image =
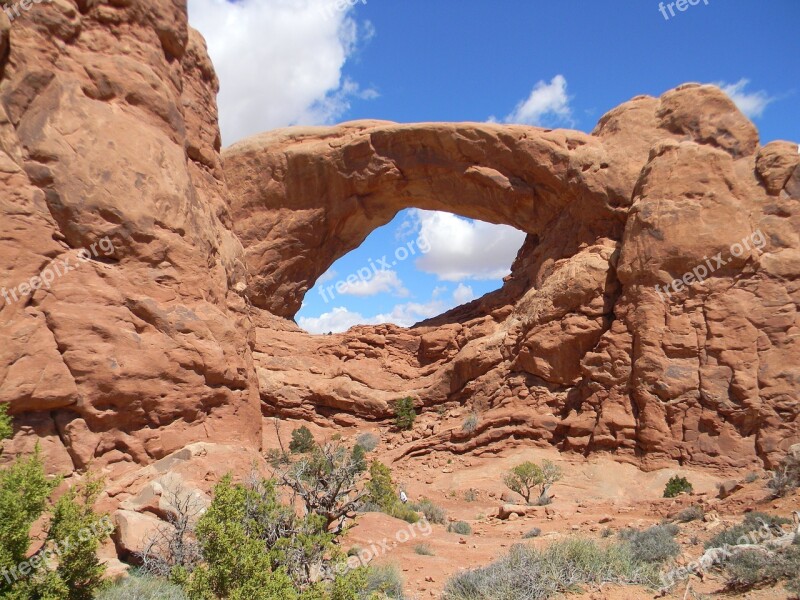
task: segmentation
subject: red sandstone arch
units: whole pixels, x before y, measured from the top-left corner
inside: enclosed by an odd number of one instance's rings
[[[410,207],[446,211],[487,222],[511,225],[530,234],[543,234],[562,215],[569,217],[573,238],[589,242],[601,236],[620,236],[622,223],[618,208],[629,201],[623,185],[611,173],[608,154],[599,138],[572,131],[476,124],[428,124],[408,125],[368,121],[334,127],[281,130],[252,138],[231,147],[223,155],[237,233],[245,246],[250,275],[249,296],[254,304],[281,316],[292,317],[299,309],[304,294],[334,261],[360,245],[371,231],[389,222],[399,210]]]

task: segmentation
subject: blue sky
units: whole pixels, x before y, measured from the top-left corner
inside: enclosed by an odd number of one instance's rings
[[[720,83],[759,127],[763,143],[776,139],[800,141],[800,0],[702,0],[682,12],[663,3],[666,20],[657,1],[645,0],[551,2],[532,0],[351,0],[353,5],[337,11],[334,0],[189,0],[190,22],[205,35],[223,87],[219,99],[224,145],[266,129],[296,124],[324,124],[371,117],[402,122],[433,121],[504,121],[591,130],[604,112],[639,94],[657,95],[686,81]],[[498,287],[524,238],[516,231],[440,214],[413,210],[401,212],[392,223],[374,232],[359,249],[340,259],[309,294],[296,320],[312,332],[340,331],[353,324],[391,321],[406,326]],[[319,292],[385,256],[392,259],[367,281],[343,283],[333,297]],[[425,231],[429,249],[396,261],[395,250],[416,242]]]

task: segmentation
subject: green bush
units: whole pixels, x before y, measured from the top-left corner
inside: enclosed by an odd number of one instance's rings
[[[414,406],[414,400],[410,397],[405,397],[395,402],[393,406],[394,410],[395,418],[394,422],[396,427],[401,430],[410,430],[413,426],[417,415]]]
[[[181,587],[163,579],[145,575],[139,576],[129,576],[95,595],[96,600],[188,600]]]
[[[367,468],[366,451],[361,445],[357,445],[353,447],[351,455],[351,459],[356,469],[359,474],[365,472]]]
[[[290,452],[297,454],[302,454],[310,452],[315,448],[315,442],[312,433],[306,426],[302,426],[292,431],[291,436],[291,440],[289,446]]]
[[[429,544],[425,543],[421,543],[414,546],[414,552],[419,555],[430,556],[434,556],[435,554]]]
[[[779,527],[790,522],[788,519],[777,517],[764,513],[755,511],[747,514],[741,524],[727,528],[714,536],[705,545],[706,548],[717,548],[729,545],[733,546],[754,543],[758,543],[762,538],[767,536],[767,531],[775,527]]]
[[[391,472],[388,467],[376,460],[370,465],[370,479],[366,486],[367,493],[364,500],[364,507],[375,507],[380,511],[410,523],[415,523],[419,521],[419,516],[412,506],[403,504],[399,501],[399,497],[391,476]]]
[[[681,511],[676,517],[679,522],[686,523],[703,519],[705,515],[704,510],[699,506],[691,506]]]
[[[403,579],[398,569],[393,565],[380,565],[369,569],[366,577],[366,581],[363,591],[357,600],[382,600],[384,597],[393,600],[404,600],[403,585]],[[331,600],[340,600],[338,597]]]
[[[13,434],[13,430],[11,417],[8,414],[8,403],[0,403],[0,454],[2,454],[2,441],[10,438]]]
[[[101,526],[101,516],[94,513],[92,508],[101,487],[101,482],[87,478],[86,482],[67,491],[56,503],[52,510],[46,529],[43,547],[34,555],[28,556],[32,525],[43,516],[48,506],[48,499],[61,480],[46,475],[40,450],[38,444],[29,458],[19,458],[0,470],[0,574],[0,597],[16,600],[40,599],[89,600],[101,588],[104,569],[97,558],[96,551],[100,542],[110,534],[111,526]],[[0,442],[12,434],[11,421],[7,413],[7,404],[0,406]],[[58,557],[55,562],[47,557]]]
[[[417,523],[420,519],[419,514],[410,506],[398,502],[396,505],[389,510],[384,512],[395,518],[405,521],[411,524]]]
[[[455,521],[448,524],[447,531],[453,533],[461,535],[469,535],[472,533],[472,529],[470,525],[463,521]]]
[[[380,438],[375,434],[370,432],[366,432],[357,436],[356,441],[356,445],[360,446],[367,452],[372,452],[378,446],[380,442]]]
[[[92,509],[103,488],[103,480],[89,478],[79,486],[70,489],[55,503],[48,533],[48,544],[60,544],[59,560],[55,572],[56,577],[70,590],[66,597],[70,600],[91,600],[95,592],[103,587],[105,568],[96,555],[102,541],[109,537],[114,528],[108,515],[98,515]],[[69,540],[69,545],[62,542]]]
[[[196,535],[202,552],[203,564],[194,570],[184,582],[189,598],[247,598],[259,599],[276,598],[287,599],[295,598],[293,582],[284,567],[274,568],[273,558],[258,535],[260,528],[257,521],[260,514],[271,514],[275,511],[274,498],[259,497],[244,486],[233,484],[230,476],[226,476],[215,486],[213,501],[198,523],[196,529]],[[323,546],[327,546],[324,536],[317,535]]]
[[[398,501],[398,495],[391,474],[391,470],[381,462],[374,460],[371,465],[369,470],[370,478],[366,486],[367,495],[365,501],[380,507],[381,510],[385,511],[392,508]]]
[[[447,516],[446,511],[439,506],[435,504],[430,500],[426,498],[423,498],[417,502],[411,505],[412,509],[417,512],[422,512],[429,523],[445,524]]]
[[[663,496],[665,498],[673,498],[682,493],[690,493],[694,490],[692,484],[684,477],[680,477],[676,475],[671,478],[666,484]]]
[[[628,545],[601,546],[590,540],[576,538],[557,542],[540,551],[528,545],[514,545],[506,556],[486,567],[457,573],[447,583],[441,600],[543,600],[574,591],[581,585],[588,584],[599,585],[603,583],[636,584],[656,587],[658,583],[658,569],[651,565],[638,561]]]
[[[657,525],[642,531],[630,529],[621,530],[619,535],[630,548],[632,553],[641,562],[655,564],[661,564],[680,553],[680,547],[674,538],[678,531],[678,527],[673,525]]]

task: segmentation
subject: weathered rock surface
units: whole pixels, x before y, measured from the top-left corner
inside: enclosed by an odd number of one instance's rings
[[[187,27],[185,2],[146,0],[137,3],[67,2],[39,3],[12,23],[0,22],[0,285],[8,294],[0,310],[0,401],[9,402],[18,430],[7,455],[28,450],[40,439],[53,470],[104,469],[114,483],[109,508],[160,516],[159,470],[142,472],[197,441],[239,445],[256,457],[262,441],[262,414],[304,418],[325,425],[350,425],[389,418],[391,401],[409,395],[432,416],[443,405],[463,407],[481,416],[474,431],[436,427],[435,418],[421,420],[395,456],[426,454],[434,450],[483,453],[522,441],[585,453],[606,451],[649,468],[666,461],[739,468],[760,460],[771,466],[800,438],[800,167],[796,143],[776,142],[760,147],[757,130],[717,87],[688,84],[656,98],[639,96],[606,114],[592,133],[485,124],[398,124],[374,121],[269,132],[221,151],[214,99],[218,84],[201,36]],[[309,288],[330,265],[404,207],[442,210],[519,228],[529,235],[502,289],[408,330],[390,325],[361,327],[333,336],[308,336],[292,320]],[[132,551],[144,526],[130,520],[122,551]],[[82,260],[79,253],[106,238],[114,249]],[[214,455],[191,455],[217,475]],[[49,283],[34,279],[59,270]]]
[[[255,361],[265,413],[346,423],[351,415],[371,420],[389,417],[391,400],[411,394],[423,409],[453,403],[470,406],[482,416],[479,428],[468,434],[456,429],[415,436],[405,454],[475,451],[521,438],[580,452],[611,451],[653,466],[666,460],[740,468],[758,459],[772,465],[799,436],[798,291],[800,213],[793,178],[798,169],[798,144],[775,142],[759,148],[757,131],[724,94],[712,86],[688,84],[657,98],[639,97],[605,115],[591,136],[572,132],[472,124],[401,125],[359,121],[332,128],[289,129],[253,137],[224,151],[235,231],[244,244],[250,279],[246,293],[254,305],[279,316],[293,316],[309,286],[336,260],[405,206],[438,209],[517,227],[529,234],[503,289],[408,330],[391,326],[357,327],[342,335],[313,337],[271,315],[257,321]]]
[[[214,101],[217,83],[201,37],[187,29],[185,2],[152,1],[129,3],[52,2],[33,5],[8,27],[1,24],[0,50],[9,45],[0,85],[0,283],[5,295],[0,313],[0,401],[10,402],[19,432],[9,454],[29,447],[32,435],[41,438],[49,460],[62,471],[114,464],[122,470],[158,459],[191,442],[208,439],[260,443],[259,403],[248,338],[250,327],[245,302],[233,288],[244,276],[241,245],[230,228]],[[78,254],[105,239],[114,247],[81,262]],[[31,292],[23,287],[46,272],[52,281]]]

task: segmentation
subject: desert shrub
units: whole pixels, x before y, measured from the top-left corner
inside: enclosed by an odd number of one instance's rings
[[[360,446],[367,452],[372,452],[378,446],[380,442],[380,438],[373,433],[369,432],[365,432],[357,436],[356,441],[356,445]]]
[[[279,449],[271,449],[266,452],[265,457],[272,467],[276,469],[280,468],[286,465],[290,464],[291,460],[287,453]]]
[[[72,488],[59,498],[53,509],[47,539],[47,545],[58,545],[60,549],[58,563],[55,570],[55,578],[71,591],[64,597],[70,600],[90,600],[103,586],[103,578],[105,567],[98,558],[97,553],[101,543],[109,537],[114,528],[109,517],[95,513],[93,507],[103,488],[103,480],[89,478],[79,485]]]
[[[425,543],[419,543],[414,548],[414,552],[419,555],[430,556],[434,556],[435,554],[429,544]]]
[[[703,509],[699,506],[691,506],[678,513],[677,517],[676,517],[678,521],[685,523],[703,519],[705,514]]]
[[[354,556],[358,556],[362,550],[363,549],[359,546],[357,545],[353,545],[347,552],[347,556],[350,557]]]
[[[410,506],[398,502],[391,510],[385,512],[391,516],[411,524],[417,523],[420,519],[419,514]]]
[[[48,499],[55,486],[55,482],[49,480],[46,476],[40,452],[38,447],[31,457],[17,460],[9,466],[0,470],[0,572],[15,567],[26,560],[30,541],[30,530],[32,525],[45,511]],[[8,581],[4,578],[0,578],[0,596],[12,588]]]
[[[467,433],[471,433],[475,431],[479,423],[479,418],[476,413],[472,413],[466,417],[462,425],[462,431]]]
[[[327,530],[338,534],[342,531],[347,520],[355,517],[358,504],[365,493],[359,489],[362,476],[366,466],[363,456],[337,443],[329,443],[315,446],[313,450],[277,474],[277,478],[281,485],[291,490],[302,502],[308,514],[315,514],[324,519]]]
[[[663,495],[664,498],[673,498],[682,493],[691,493],[693,490],[693,486],[686,478],[675,475],[667,483]]]
[[[359,600],[371,600],[376,597],[381,598],[385,597],[394,600],[404,600],[403,587],[403,579],[397,567],[393,565],[380,565],[369,569],[366,576],[366,582]]]
[[[751,472],[746,475],[744,479],[746,483],[753,483],[757,481],[760,477],[758,473],[756,472]]]
[[[714,536],[705,544],[705,548],[716,548],[728,545],[734,546],[760,542],[761,538],[767,537],[769,530],[791,522],[787,519],[756,511],[747,514],[741,524],[727,528]]]
[[[357,473],[361,474],[365,472],[367,468],[366,451],[363,447],[359,445],[355,445],[352,450],[351,455],[351,460]]]
[[[334,542],[338,534],[329,530],[326,517],[311,510],[300,516],[291,505],[282,505],[277,482],[252,476],[244,483],[234,483],[228,475],[215,486],[211,505],[198,521],[195,532],[203,560],[192,570],[179,569],[172,573],[172,579],[182,584],[188,596],[193,599],[220,598],[258,600],[298,600],[302,598],[328,598],[340,600],[357,600],[366,580],[366,569],[355,569],[337,577],[332,577],[343,565],[344,559]]]
[[[534,527],[534,528],[530,530],[523,535],[523,539],[530,539],[538,537],[541,535],[541,529],[537,527]]]
[[[412,504],[411,506],[415,511],[423,513],[429,522],[439,524],[445,524],[447,515],[445,510],[439,506],[435,504],[430,500],[426,498],[422,498],[419,502]]]
[[[10,438],[13,434],[12,420],[8,413],[8,404],[4,402],[5,403],[0,403],[0,454],[2,454],[2,441]]]
[[[315,442],[311,431],[305,426],[300,426],[302,427],[293,430],[291,434],[291,440],[289,444],[289,448],[292,453],[299,454],[307,453],[313,450],[315,446]]]
[[[167,522],[160,524],[149,536],[139,557],[142,565],[141,570],[144,574],[157,578],[169,578],[175,569],[191,571],[200,560],[200,550],[195,537],[194,528],[206,505],[198,494],[188,490],[171,479],[163,487],[161,499],[169,508]]]
[[[526,545],[516,545],[501,559],[485,567],[458,573],[447,582],[442,598],[446,600],[544,600],[568,592],[572,592],[582,584],[621,583],[646,585],[656,587],[658,580],[657,569],[651,565],[639,562],[626,544],[601,546],[590,540],[575,538],[557,542],[542,551]]]
[[[774,497],[782,497],[790,494],[800,486],[800,456],[793,454],[788,454],[779,466],[774,469],[768,485],[773,491]]]
[[[394,422],[396,427],[401,430],[410,430],[413,426],[417,415],[414,406],[414,400],[410,397],[406,397],[396,401],[393,406],[395,418]]]
[[[363,510],[367,507],[377,507],[378,510],[396,518],[401,519],[409,523],[415,523],[419,520],[419,516],[412,506],[400,503],[396,488],[392,479],[390,469],[375,459],[370,467],[370,480],[366,486],[366,494],[361,509]]]
[[[724,569],[726,577],[726,585],[731,589],[741,591],[764,585],[774,585],[781,581],[787,582],[787,589],[792,592],[800,591],[800,546],[795,544],[776,552],[768,552],[763,550],[745,549],[736,553],[725,562]]]
[[[644,530],[627,529],[620,531],[619,535],[630,548],[632,553],[640,562],[655,564],[660,564],[679,554],[681,548],[674,538],[678,531],[677,525],[657,525]]]
[[[731,589],[749,589],[766,580],[768,570],[772,561],[769,555],[764,552],[756,550],[745,550],[734,555],[725,563],[726,583]]]
[[[105,516],[94,513],[92,507],[102,486],[101,482],[89,476],[80,484],[71,488],[52,506],[45,532],[44,544],[36,554],[28,556],[28,550],[31,544],[31,527],[47,510],[50,496],[61,480],[47,476],[38,444],[32,455],[26,458],[19,458],[0,470],[0,574],[0,597],[17,600],[40,599],[88,600],[101,589],[104,570],[97,557],[96,552],[100,542],[107,538],[113,528]],[[0,406],[0,443],[12,434],[13,429],[6,405]],[[54,562],[47,558],[58,557]]]
[[[448,524],[447,531],[453,533],[461,535],[469,535],[473,532],[471,526],[467,523],[463,521],[456,521]]]
[[[398,501],[398,495],[393,481],[391,475],[391,470],[381,462],[374,460],[369,468],[370,479],[366,485],[367,494],[365,498],[365,501],[379,507],[381,511],[386,511],[395,505]]]
[[[520,495],[530,504],[533,491],[538,487],[540,504],[548,504],[548,489],[563,476],[561,469],[551,461],[545,460],[541,466],[528,461],[516,466],[504,476],[504,482],[507,487]]]
[[[602,530],[600,534],[601,538],[607,538],[612,536],[614,532],[610,527],[607,527]]]
[[[240,484],[233,484],[229,475],[214,487],[214,497],[211,505],[196,525],[196,533],[203,557],[203,564],[190,573],[185,582],[188,595],[193,598],[236,598],[241,597],[264,598],[271,594],[277,598],[291,598],[289,591],[295,586],[285,567],[274,568],[274,558],[258,535],[260,528],[257,522],[261,515],[274,515],[276,501],[271,493],[262,495]],[[323,546],[327,545],[324,537],[318,536]]]
[[[96,600],[187,600],[187,597],[180,586],[172,583],[165,579],[146,575],[135,575],[117,582],[95,596]]]
[[[464,491],[463,497],[466,502],[475,502],[478,498],[478,494],[477,490],[471,488]]]

